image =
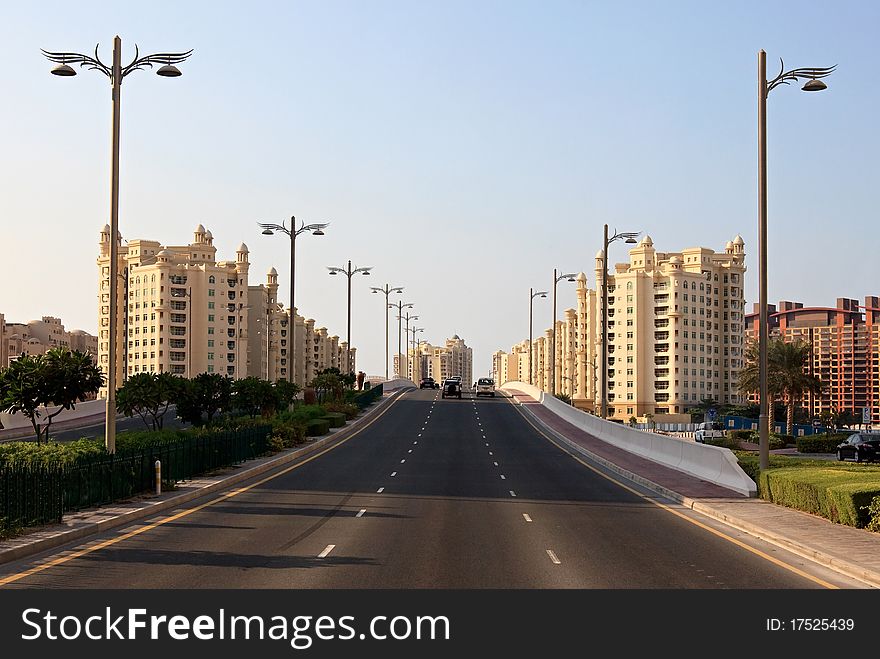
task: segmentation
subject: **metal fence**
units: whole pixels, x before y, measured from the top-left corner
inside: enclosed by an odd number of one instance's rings
[[[0,469],[0,535],[8,534],[20,528],[59,521],[64,512],[106,504],[152,490],[155,481],[154,462],[161,460],[163,481],[166,486],[218,469],[241,463],[267,453],[271,426],[256,426],[251,428],[192,436],[152,446],[84,460],[65,466],[8,465]]]

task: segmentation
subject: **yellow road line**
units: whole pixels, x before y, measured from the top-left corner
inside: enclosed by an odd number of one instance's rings
[[[578,462],[600,476],[639,497],[672,514],[735,545],[740,547],[774,564],[828,589],[838,589],[839,587],[803,571],[716,529],[686,515],[675,509],[652,498],[647,496],[617,479],[603,472],[587,462],[564,446],[560,444],[532,422],[524,412],[517,407],[508,399],[509,403],[514,406],[527,423],[542,436]]]
[[[221,502],[232,498],[288,473],[337,448],[365,430],[377,421],[401,398],[407,394],[403,394],[390,402],[384,410],[362,427],[358,429],[350,435],[327,448],[274,474],[259,480],[249,485],[227,492],[212,500],[198,506],[184,510],[155,522],[137,528],[124,534],[78,550],[53,559],[30,568],[21,572],[0,578],[0,586],[6,585],[83,556],[113,545],[189,515]]]

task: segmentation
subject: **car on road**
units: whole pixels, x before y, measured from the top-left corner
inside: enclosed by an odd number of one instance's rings
[[[857,462],[875,462],[880,454],[880,433],[874,433],[862,432],[853,434],[844,442],[837,446],[837,459],[840,461],[851,459]]]
[[[420,382],[420,389],[435,389],[439,388],[439,384],[431,377],[423,377]]]
[[[475,395],[478,397],[484,395],[495,397],[495,384],[493,379],[489,378],[479,378],[476,384],[475,391]]]
[[[694,432],[694,438],[697,443],[708,443],[709,441],[723,439],[725,435],[722,422],[705,422],[698,425]]]
[[[442,398],[453,397],[460,399],[462,398],[462,388],[460,379],[453,379],[451,378],[446,380],[443,385],[443,389],[441,395]]]

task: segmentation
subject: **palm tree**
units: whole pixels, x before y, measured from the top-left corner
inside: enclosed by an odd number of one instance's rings
[[[768,345],[768,408],[771,414],[770,423],[771,429],[774,425],[773,412],[773,401],[778,398],[786,402],[787,434],[793,434],[795,403],[806,394],[819,392],[823,384],[815,377],[804,372],[804,367],[811,353],[811,345],[802,341],[786,342],[779,338],[773,338]],[[751,393],[759,393],[759,358],[757,342],[751,342],[746,350],[746,366],[739,374],[738,387],[740,391]]]

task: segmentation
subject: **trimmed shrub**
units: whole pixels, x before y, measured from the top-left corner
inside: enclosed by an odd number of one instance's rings
[[[328,412],[323,418],[328,419],[330,428],[336,428],[344,426],[346,422],[346,416],[344,413],[334,412]]]
[[[359,408],[354,404],[342,402],[332,402],[322,405],[329,412],[336,412],[345,414],[346,418],[350,420],[355,418],[359,412]]]
[[[783,449],[787,447],[787,442],[783,437],[790,437],[786,435],[779,436],[781,435],[771,434],[768,439],[769,450]],[[757,437],[756,440],[760,440]]]
[[[777,448],[773,446],[773,440],[776,439],[781,441],[782,445],[780,446],[778,448],[784,448],[790,445],[796,445],[796,437],[792,435],[784,434],[771,434],[771,449]]]
[[[850,526],[865,527],[870,523],[871,519],[868,509],[874,498],[880,496],[880,473],[873,471],[854,473],[850,470],[834,468],[805,468],[793,467],[760,472],[759,491],[762,497],[774,503],[822,516],[834,522]]]
[[[865,507],[868,515],[869,515],[869,521],[866,527],[869,530],[875,532],[880,532],[880,496],[875,496],[867,507]]]
[[[796,441],[797,449],[800,453],[835,453],[837,445],[846,440],[850,433],[836,433],[834,434],[821,434],[798,437]]]
[[[306,424],[306,436],[311,437],[320,436],[329,433],[330,427],[330,422],[327,418],[310,419]]]
[[[747,429],[729,430],[728,436],[735,440],[740,441],[745,441],[749,442],[754,441],[753,439],[754,431]]]

